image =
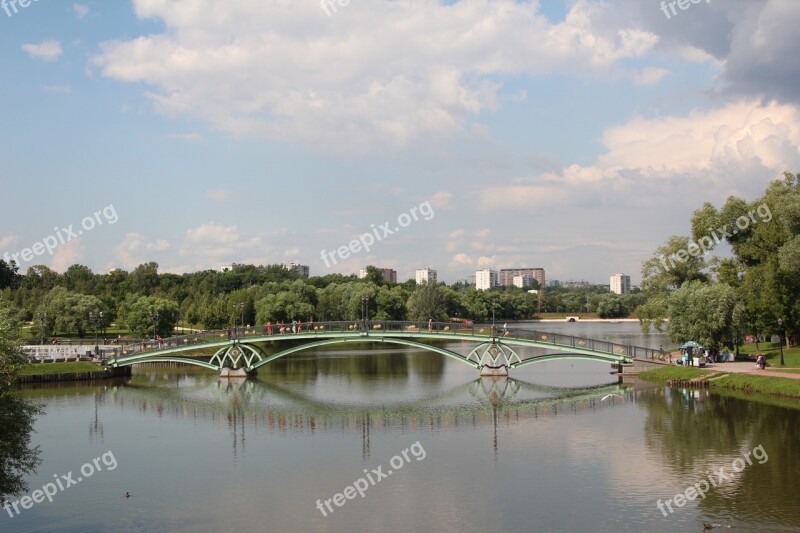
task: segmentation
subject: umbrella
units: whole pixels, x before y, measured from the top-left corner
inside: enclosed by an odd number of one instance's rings
[[[694,341],[689,341],[685,343],[680,347],[683,349],[691,347],[692,348],[702,348],[704,347],[700,344]]]

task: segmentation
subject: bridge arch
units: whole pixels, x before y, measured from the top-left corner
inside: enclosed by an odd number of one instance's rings
[[[440,354],[457,360],[474,368],[479,369],[480,365],[469,360],[456,352],[435,346],[406,339],[389,337],[368,337],[337,338],[322,340],[293,347],[264,358],[246,370],[255,370],[273,361],[307,349],[344,343],[382,343],[395,344],[413,347]]]

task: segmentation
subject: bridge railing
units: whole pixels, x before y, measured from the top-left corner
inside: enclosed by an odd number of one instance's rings
[[[660,350],[558,333],[539,331],[488,324],[417,321],[400,321],[359,320],[351,321],[300,322],[296,324],[275,324],[201,331],[165,338],[161,340],[148,339],[113,348],[114,357],[121,357],[154,350],[185,347],[224,341],[269,336],[281,336],[297,334],[317,334],[366,332],[396,332],[430,334],[449,334],[471,335],[488,339],[492,337],[511,337],[614,354],[637,359],[657,359],[661,354]]]

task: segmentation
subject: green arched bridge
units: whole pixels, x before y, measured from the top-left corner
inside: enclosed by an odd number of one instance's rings
[[[508,370],[546,361],[562,359],[581,359],[614,364],[632,363],[634,359],[654,360],[661,354],[658,350],[560,334],[518,329],[506,329],[489,325],[395,321],[360,321],[355,322],[332,322],[301,324],[296,328],[278,325],[208,331],[173,337],[159,341],[146,341],[117,348],[107,363],[110,367],[123,367],[141,363],[187,363],[219,371],[224,375],[246,375],[256,373],[259,368],[273,361],[305,350],[341,344],[386,343],[423,349],[455,359],[480,371],[482,375],[508,375]],[[466,355],[441,347],[442,341],[470,341],[475,344]],[[520,348],[536,348],[555,351],[542,355],[530,354]]]

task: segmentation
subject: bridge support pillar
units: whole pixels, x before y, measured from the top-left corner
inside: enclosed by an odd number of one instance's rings
[[[491,376],[494,377],[506,377],[509,375],[507,366],[503,365],[498,366],[494,366],[484,365],[480,371],[480,376],[483,377]]]
[[[220,373],[220,377],[227,378],[245,378],[257,375],[257,371],[253,370],[249,372],[243,368],[235,369],[227,368],[222,368]]]

